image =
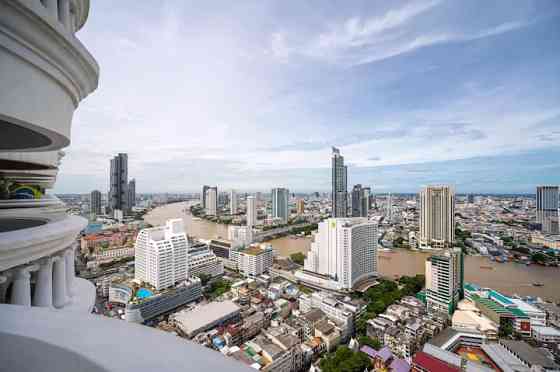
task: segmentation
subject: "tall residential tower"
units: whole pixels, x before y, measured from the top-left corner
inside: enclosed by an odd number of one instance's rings
[[[218,215],[218,190],[216,185],[215,187],[211,187],[207,188],[205,198],[205,212],[207,215],[216,216]]]
[[[158,290],[164,289],[172,286],[176,283],[187,279],[188,273],[187,267],[188,259],[188,243],[182,219],[173,219],[167,221],[165,226],[145,229],[141,230],[137,237],[135,245],[135,278],[148,283],[154,286]]]
[[[420,248],[427,249],[440,249],[452,246],[455,235],[455,194],[453,190],[450,186],[443,185],[439,186],[429,186],[424,188],[420,193],[420,237],[419,242]]]
[[[318,231],[315,235],[308,255],[304,262],[304,277],[305,271],[329,278],[331,289],[351,289],[357,283],[363,280],[377,275],[377,224],[364,218],[330,218],[319,223]]]
[[[251,228],[255,226],[257,223],[257,215],[256,200],[254,196],[248,196],[246,199],[246,214],[247,226]]]
[[[451,249],[447,249],[441,254],[433,255],[426,260],[425,268],[426,294],[427,308],[429,312],[438,312],[452,315],[458,303],[462,298],[464,271],[463,255],[460,248],[455,248]]]
[[[332,149],[332,217],[347,217],[347,168],[344,164],[344,157],[340,154],[340,150],[334,147]]]
[[[289,211],[288,205],[289,197],[289,190],[285,188],[274,188],[271,193],[272,197],[272,215],[273,219],[276,218],[280,219],[284,223],[288,223]]]
[[[101,215],[101,209],[102,205],[101,200],[101,192],[97,190],[95,190],[91,192],[90,197],[90,213],[91,213],[97,216],[97,215]]]
[[[536,220],[541,226],[541,231],[546,234],[560,234],[559,221],[559,186],[538,186],[536,192]]]
[[[229,205],[230,203],[230,214],[233,215],[237,214],[238,210],[238,196],[236,191],[232,189],[230,192]]]
[[[110,180],[109,203],[110,209],[113,211],[119,210],[124,212],[128,211],[128,157],[126,153],[120,153],[110,161]]]

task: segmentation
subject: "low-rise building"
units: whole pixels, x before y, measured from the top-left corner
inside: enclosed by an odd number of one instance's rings
[[[224,269],[223,263],[218,258],[205,244],[196,244],[189,247],[188,252],[188,259],[187,263],[188,267],[188,272],[190,276],[198,276],[202,274],[208,275],[212,277],[215,277],[223,275]]]
[[[220,302],[212,302],[208,304],[197,307],[191,310],[183,310],[172,315],[172,318],[180,329],[187,337],[191,338],[200,333],[216,327],[238,322],[240,318],[241,309],[231,300]]]
[[[560,345],[560,330],[554,327],[538,326],[533,326],[532,329],[532,338],[536,341],[540,343],[553,344]]]
[[[252,245],[244,249],[230,251],[230,259],[237,263],[237,267],[240,272],[241,273],[247,276],[254,277],[258,276],[268,271],[273,266],[273,248],[269,245],[264,246],[258,245]]]

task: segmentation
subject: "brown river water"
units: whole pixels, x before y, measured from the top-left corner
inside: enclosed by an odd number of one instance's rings
[[[554,268],[535,265],[528,266],[516,263],[496,263],[483,256],[465,256],[465,281],[474,283],[484,287],[490,287],[506,294],[513,294],[537,296],[547,300],[560,301],[560,268]],[[188,203],[179,203],[169,204],[155,209],[145,216],[145,221],[155,226],[164,224],[167,219],[174,218],[183,218],[188,235],[203,239],[220,238],[227,239],[227,226],[200,219],[194,218],[188,212]],[[380,274],[387,277],[423,274],[425,259],[431,254],[426,252],[418,252],[400,249],[389,252],[378,252],[378,263]],[[306,253],[310,249],[311,239],[307,238],[285,237],[268,241],[279,256],[286,256],[298,252]],[[535,282],[545,283],[544,287],[536,287],[531,284]]]

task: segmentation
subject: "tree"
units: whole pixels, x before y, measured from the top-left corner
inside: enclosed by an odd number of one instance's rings
[[[320,362],[320,367],[323,372],[362,372],[367,369],[369,370],[371,366],[371,362],[366,354],[361,352],[354,352],[345,346],[339,346],[336,351],[337,352],[327,354]]]
[[[302,265],[304,264],[304,260],[306,257],[303,253],[299,252],[296,253],[292,254],[291,253],[290,257],[293,262],[297,264]]]
[[[358,341],[361,346],[366,345],[371,347],[374,349],[378,350],[382,347],[382,343],[376,338],[371,338],[367,336],[360,336],[359,338],[358,336]]]
[[[204,273],[199,273],[197,276],[201,281],[202,286],[205,286],[209,281],[212,277],[210,274]]]

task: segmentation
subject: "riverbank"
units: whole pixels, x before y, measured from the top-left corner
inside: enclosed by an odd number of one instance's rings
[[[465,256],[465,280],[485,287],[489,287],[503,292],[509,295],[516,294],[524,296],[536,296],[549,300],[560,301],[560,272],[557,268],[534,265],[528,266],[521,264],[509,262],[503,263],[492,262],[483,256]],[[227,238],[227,225],[218,224],[199,219],[193,219],[189,212],[189,202],[181,202],[167,205],[154,209],[144,217],[145,221],[155,226],[164,224],[167,219],[174,218],[183,218],[188,234],[195,237],[204,239]],[[413,276],[425,273],[425,260],[432,253],[400,249],[395,249],[391,251],[378,251],[378,270],[381,275],[388,278],[393,278],[403,276]],[[310,250],[312,238],[301,238],[284,237],[266,242],[271,244],[276,254],[287,257],[294,253],[300,252],[305,254]],[[532,283],[544,283],[544,287],[535,287]]]

